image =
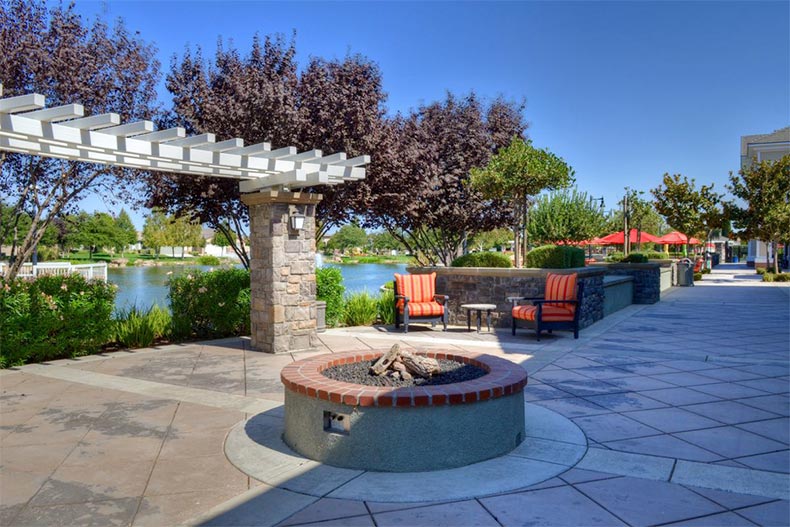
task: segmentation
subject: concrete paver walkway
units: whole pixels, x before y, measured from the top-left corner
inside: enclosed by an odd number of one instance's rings
[[[274,420],[282,415],[279,369],[308,354],[272,356],[251,352],[240,339],[172,346],[28,366],[0,372],[0,525],[170,525],[186,523],[241,525],[788,525],[790,468],[790,287],[758,283],[741,266],[721,265],[694,288],[674,288],[658,305],[629,307],[581,332],[579,340],[561,332],[537,342],[531,332],[468,333],[464,327],[445,332],[417,326],[406,336],[383,328],[346,328],[321,334],[322,353],[386,347],[395,342],[418,348],[439,347],[497,354],[524,365],[530,374],[525,400],[566,416],[586,433],[589,450],[577,466],[547,481],[514,492],[453,502],[387,503],[315,497],[267,486],[237,470],[227,459],[223,448],[226,435],[239,421],[265,411]]]

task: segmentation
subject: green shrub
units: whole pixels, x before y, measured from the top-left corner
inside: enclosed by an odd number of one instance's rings
[[[699,273],[694,273],[693,276],[694,281],[701,281],[702,279],[702,273],[701,273],[697,272]]]
[[[354,293],[348,296],[346,300],[343,312],[343,321],[346,326],[366,326],[374,324],[377,319],[379,306],[377,298],[373,297],[367,290],[362,292]]]
[[[711,273],[711,269],[709,269],[705,267],[704,266],[701,270],[701,273],[704,274],[709,274]]]
[[[135,305],[118,311],[115,316],[115,341],[122,346],[131,348],[142,347],[148,347],[158,339],[169,338],[172,324],[172,317],[169,311],[155,304],[145,310]]]
[[[219,258],[215,256],[209,255],[202,255],[197,258],[197,263],[201,265],[212,266],[217,266],[221,264],[221,262]]]
[[[648,263],[648,258],[644,253],[634,252],[625,257],[620,261],[623,263]]]
[[[49,246],[38,246],[37,250],[38,256],[38,261],[51,261],[59,259],[59,252],[57,247]]]
[[[248,270],[235,269],[221,269],[208,272],[194,271],[188,274],[174,276],[170,279],[168,296],[172,315],[172,329],[174,338],[179,339],[192,338],[217,338],[250,334],[250,274]]]
[[[762,280],[765,282],[790,282],[790,273],[779,273],[779,274],[768,272],[764,272]]]
[[[615,251],[617,252],[610,253],[606,256],[605,260],[608,262],[618,262],[622,261],[625,256],[623,252]]]
[[[8,282],[0,279],[0,367],[8,367],[25,363],[80,356],[100,351],[101,346],[110,341],[113,335],[112,315],[115,295],[115,285],[98,280],[87,281],[80,275],[42,276],[33,281],[19,279]]]
[[[762,268],[756,268],[756,272],[758,275],[762,275],[766,274],[766,269]]]
[[[551,269],[585,267],[584,256],[584,250],[578,247],[546,245],[534,249],[527,253],[526,260],[527,267],[536,268],[553,268]]]
[[[669,259],[670,257],[667,253],[655,251],[647,251],[642,253],[643,254],[649,259]]]
[[[394,291],[394,281],[389,281],[385,283],[384,283],[382,287],[387,290],[392,291]]]
[[[345,290],[343,283],[342,273],[339,268],[330,266],[324,266],[316,270],[317,294],[316,292],[317,299],[326,302],[326,326],[331,327],[336,326],[342,318],[343,310],[343,297]]]
[[[378,318],[381,323],[387,325],[391,325],[395,323],[395,313],[394,292],[391,288],[381,293],[377,300],[378,310]]]
[[[452,261],[451,266],[456,267],[489,267],[510,268],[512,265],[509,257],[500,253],[492,252],[477,252],[468,254],[458,257]]]

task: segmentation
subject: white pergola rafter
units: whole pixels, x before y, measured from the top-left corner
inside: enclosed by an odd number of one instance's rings
[[[365,166],[371,161],[368,155],[347,159],[345,152],[324,156],[319,149],[298,153],[294,146],[272,150],[269,142],[245,146],[243,140],[238,138],[217,142],[211,133],[187,137],[183,128],[155,130],[151,121],[122,123],[118,114],[111,113],[84,117],[84,106],[75,104],[46,108],[44,96],[37,93],[2,99],[2,84],[0,84],[0,150],[78,161],[107,164],[138,169],[164,171],[178,174],[223,177],[240,180],[240,192],[252,192],[269,189],[294,189],[320,185],[333,185],[365,178]]]

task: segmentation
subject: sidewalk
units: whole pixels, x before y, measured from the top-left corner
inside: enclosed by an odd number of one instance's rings
[[[606,525],[788,525],[790,472],[790,285],[759,283],[745,266],[723,264],[694,287],[672,289],[657,305],[631,306],[582,331],[578,340],[563,331],[536,341],[533,332],[468,333],[464,327],[444,332],[414,325],[407,336],[384,328],[345,328],[321,333],[322,353],[388,347],[395,342],[411,347],[456,349],[500,355],[523,365],[531,375],[525,401],[563,415],[586,434],[588,451],[574,468],[524,490],[451,502],[390,503],[321,497],[272,487],[245,475],[228,461],[224,447],[226,435],[238,422],[265,411],[274,421],[282,416],[279,369],[307,354],[265,355],[248,350],[244,339],[187,344],[35,365],[0,372],[0,525],[170,525],[196,522],[231,525]]]

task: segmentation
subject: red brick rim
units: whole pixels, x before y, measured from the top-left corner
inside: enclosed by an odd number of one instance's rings
[[[521,393],[527,382],[527,373],[522,367],[505,359],[489,355],[454,351],[416,351],[417,354],[438,359],[448,359],[479,367],[489,372],[483,376],[474,380],[451,384],[421,387],[374,387],[332,380],[321,373],[324,369],[339,365],[372,360],[384,354],[386,350],[361,352],[350,352],[322,355],[298,361],[286,366],[281,372],[281,380],[287,390],[314,398],[355,406],[403,407],[414,406],[433,406],[465,404]]]

